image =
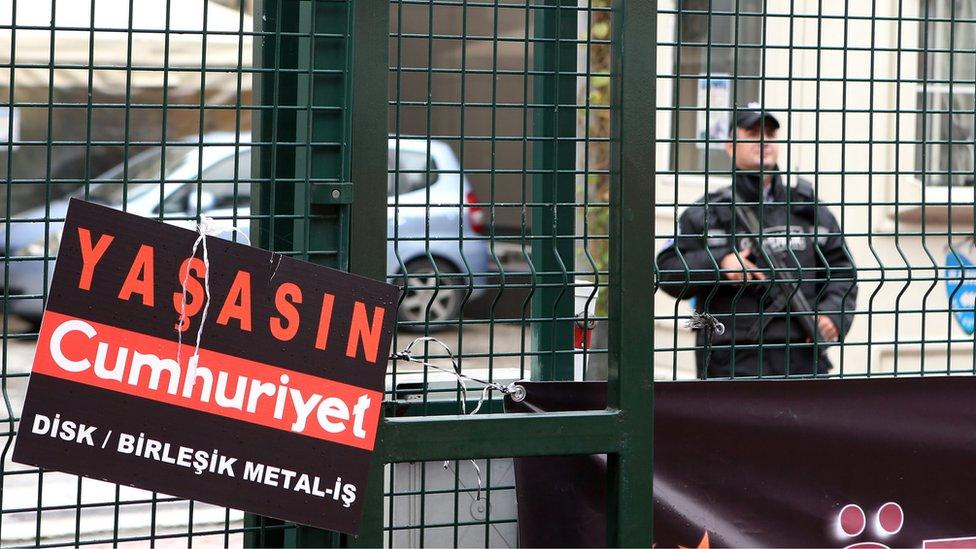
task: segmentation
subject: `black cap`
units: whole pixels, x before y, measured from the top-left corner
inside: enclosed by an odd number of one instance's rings
[[[762,110],[759,104],[755,102],[751,102],[745,106],[738,109],[736,113],[735,127],[746,129],[754,128],[764,120],[765,127],[775,129],[780,129],[780,124],[777,118],[767,111]]]

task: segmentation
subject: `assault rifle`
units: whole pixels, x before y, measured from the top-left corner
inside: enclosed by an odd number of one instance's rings
[[[801,280],[795,279],[788,274],[795,267],[786,265],[779,253],[768,252],[763,255],[767,260],[772,271],[770,292],[776,297],[771,308],[773,312],[780,310],[789,302],[790,312],[799,313],[795,316],[791,315],[787,318],[795,318],[803,331],[813,344],[819,356],[819,360],[829,364],[823,342],[835,341],[824,337],[817,324],[814,309],[800,287]],[[761,225],[752,207],[733,205],[735,216],[749,234],[746,238],[752,249],[761,254],[764,249],[759,237]],[[764,330],[766,322],[756,322],[750,334],[754,340],[758,341],[760,332]],[[787,247],[791,236],[787,235]],[[737,194],[734,201],[739,202]]]

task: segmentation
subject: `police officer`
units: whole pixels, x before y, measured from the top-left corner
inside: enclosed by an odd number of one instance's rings
[[[832,365],[823,353],[827,346],[844,338],[851,327],[856,303],[856,270],[839,225],[829,209],[818,202],[813,186],[802,179],[791,185],[784,181],[777,163],[779,121],[754,102],[738,110],[726,150],[733,160],[733,184],[706,195],[680,214],[677,237],[657,255],[660,288],[678,299],[695,298],[697,325],[697,364],[699,377],[811,374],[828,372]]]

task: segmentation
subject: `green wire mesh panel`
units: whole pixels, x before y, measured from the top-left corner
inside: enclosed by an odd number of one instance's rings
[[[2,200],[3,303],[0,384],[4,401],[0,489],[0,547],[102,544],[224,546],[242,543],[242,512],[11,463],[10,459],[41,315],[60,240],[67,199],[74,196],[190,228],[201,213],[213,218],[227,239],[246,239],[230,227],[249,232],[252,196],[265,192],[269,182],[251,178],[252,159],[271,144],[251,140],[253,43],[279,37],[274,30],[255,34],[250,2],[187,0],[55,0],[36,2],[5,0],[0,3],[0,169],[3,174]]]
[[[254,181],[264,182],[252,205],[252,219],[256,232],[255,245],[318,264],[343,270],[350,269],[351,152],[353,79],[351,75],[354,51],[352,32],[357,3],[347,0],[267,0],[255,6],[255,28],[261,39],[256,45],[255,103],[261,106],[254,120],[253,139],[263,145],[254,167],[262,177]],[[245,532],[244,545],[268,547],[306,545],[318,546],[337,543],[338,537],[327,532],[274,519],[247,514],[244,520]]]
[[[585,372],[606,376],[606,341],[591,340],[594,325],[605,335],[608,240],[609,161],[610,1],[564,0],[392,0],[390,4],[388,279],[404,288],[394,346],[401,350],[418,336],[432,336],[448,345],[464,375],[503,385],[518,379],[582,379]],[[515,546],[517,542],[514,478],[511,459],[392,464],[386,468],[386,544],[392,546]],[[482,395],[483,384],[469,380],[463,394],[453,374],[402,360],[392,362],[387,384],[396,415],[419,416],[471,413],[496,414],[501,412],[501,395],[493,391]],[[451,370],[449,354],[436,343],[417,343],[415,356]]]
[[[972,374],[974,370],[973,303],[974,172],[976,55],[973,49],[976,15],[973,3],[948,0],[799,1],[707,0],[659,0],[656,234],[659,249],[678,248],[680,258],[659,259],[655,314],[655,370],[657,379],[691,379],[707,353],[724,365],[717,377],[802,375],[801,369],[775,363],[786,348],[832,362],[832,368],[804,374],[825,377]],[[750,235],[723,234],[721,219],[690,221],[693,213],[729,211],[722,189],[750,170],[730,159],[725,147],[742,152],[750,139],[745,133],[729,134],[729,126],[750,102],[757,102],[780,121],[779,133],[757,132],[753,146],[777,145],[778,163],[760,168],[802,191],[764,198],[766,215],[793,214],[783,223],[760,223],[763,250],[782,243],[788,276],[745,284],[731,279],[730,272],[741,273],[741,266],[719,273],[720,262]],[[841,344],[810,342],[800,323],[803,316],[819,321],[826,316],[848,333]],[[705,350],[706,334],[686,327],[694,311],[714,313],[727,329]],[[777,294],[797,292],[791,281],[801,274],[807,279],[802,290],[814,310],[771,306]],[[754,321],[787,329],[749,330]],[[846,240],[845,258],[831,254]],[[801,248],[808,244],[814,253],[805,260]],[[814,194],[822,207],[814,211]]]

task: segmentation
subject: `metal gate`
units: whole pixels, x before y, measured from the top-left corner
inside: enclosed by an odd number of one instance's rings
[[[375,517],[361,542],[370,545],[517,545],[511,457],[542,455],[606,453],[610,455],[608,544],[645,545],[650,541],[651,379],[645,365],[650,357],[651,203],[650,158],[652,107],[650,92],[640,83],[653,77],[653,60],[642,53],[653,49],[653,3],[562,0],[519,2],[416,2],[401,0],[391,3],[389,57],[391,185],[411,185],[410,174],[421,175],[424,198],[412,201],[410,192],[391,192],[392,227],[386,238],[394,256],[385,273],[405,287],[397,347],[411,341],[411,329],[445,340],[469,376],[503,385],[517,379],[579,379],[597,356],[610,366],[610,405],[605,411],[498,415],[501,394],[482,394],[479,383],[460,393],[454,380],[400,361],[391,368],[390,388],[396,416],[386,418],[382,452],[387,462],[386,517]],[[574,347],[574,330],[609,318],[609,339],[593,350]],[[453,196],[434,195],[441,178],[461,179]],[[437,217],[452,210],[457,223],[438,236]],[[456,299],[460,313],[438,318],[438,305]],[[418,166],[404,153],[417,146],[430,160]],[[458,161],[439,164],[434,151],[450,149]],[[433,344],[425,354],[431,362],[448,358]],[[421,240],[423,259],[411,260],[411,243]],[[417,302],[425,304],[420,318],[412,317]],[[462,415],[480,406],[483,413],[475,417]],[[449,249],[435,245],[439,237],[450,242]],[[421,224],[410,223],[421,212]]]
[[[665,294],[652,255],[680,237],[677,218],[701,197],[726,185],[737,172],[724,150],[734,118],[748,102],[756,101],[780,119],[783,172],[807,179],[836,220],[854,259],[859,296],[845,342],[826,348],[834,369],[811,377],[972,374],[976,372],[971,261],[974,231],[976,11],[958,0],[294,0],[49,0],[0,3],[0,163],[4,177],[2,390],[6,428],[0,473],[0,546],[100,544],[298,546],[517,545],[511,457],[601,453],[609,454],[608,545],[651,545],[652,382],[695,378],[698,344],[687,322],[711,305],[706,296],[690,306]],[[60,240],[66,196],[78,196],[188,227],[203,214],[245,230],[254,245],[403,286],[395,352],[422,335],[440,340],[417,342],[414,355],[450,371],[452,354],[466,379],[400,359],[390,360],[385,409],[362,534],[349,538],[240,512],[14,464],[10,458],[40,314]],[[594,379],[609,378],[609,407],[603,411],[502,415],[500,393],[481,389],[518,380]],[[759,342],[712,349],[744,352],[817,342]]]
[[[423,360],[450,368],[450,353],[466,377],[502,385],[516,379],[571,379],[576,357],[591,354],[573,347],[578,288],[595,305],[601,290],[612,319],[621,304],[612,297],[627,289],[649,308],[650,252],[650,227],[620,224],[622,193],[647,194],[638,178],[603,197],[587,195],[584,176],[591,172],[608,191],[612,159],[625,153],[609,141],[610,96],[599,102],[578,98],[579,87],[599,78],[606,94],[610,79],[623,74],[607,65],[593,74],[577,67],[594,43],[606,51],[624,46],[604,36],[579,38],[580,23],[627,16],[624,21],[654,20],[649,6],[547,0],[519,3],[426,2],[290,4],[299,14],[273,21],[295,21],[296,44],[273,61],[278,67],[294,61],[293,50],[321,53],[338,33],[347,37],[340,55],[308,63],[318,71],[345,58],[347,70],[322,76],[338,94],[302,94],[303,75],[298,71],[298,94],[278,86],[266,94],[296,98],[296,131],[316,136],[315,117],[327,118],[327,107],[346,106],[349,145],[313,142],[306,174],[313,185],[349,181],[356,195],[349,206],[334,202],[334,189],[312,198],[312,214],[336,211],[349,235],[349,269],[404,286],[395,350],[404,348],[418,335],[435,336],[447,346],[423,342]],[[650,349],[629,347],[631,371],[616,367],[622,354],[610,352],[615,391],[612,408],[605,411],[521,416],[500,414],[500,397],[475,382],[462,391],[453,375],[395,359],[387,376],[389,404],[380,437],[369,505],[361,536],[343,541],[351,545],[516,545],[511,457],[567,453],[607,453],[613,456],[619,511],[613,514],[613,543],[644,544],[648,537],[650,450],[650,378],[644,368]],[[252,539],[256,545],[341,543],[326,533],[285,526],[282,532],[260,530]],[[611,327],[611,348],[625,340],[649,341],[649,323],[635,321]],[[613,249],[634,270],[614,273],[605,251],[626,230],[641,234],[632,247]],[[615,125],[618,131],[632,131],[629,146],[650,145],[649,127]],[[578,110],[601,112],[601,131],[580,130]],[[587,258],[590,240],[604,245],[602,264]],[[648,79],[653,73],[646,59],[627,74]],[[632,109],[653,117],[650,103],[634,96]],[[275,219],[305,201],[277,200],[287,211],[273,210]],[[652,37],[634,32],[636,47],[651,48]],[[587,229],[596,209],[603,213],[601,229]],[[602,156],[604,164],[587,172],[588,155]],[[581,322],[608,318],[591,307]],[[304,142],[283,133],[279,112],[279,142]],[[282,527],[256,518],[254,526]],[[388,36],[365,30],[390,28]],[[343,30],[328,26],[345,20]],[[342,161],[329,163],[332,152]]]
[[[4,363],[3,380],[7,422],[0,531],[5,546],[142,542],[229,545],[515,544],[511,456],[570,453],[610,453],[614,488],[610,542],[642,545],[649,539],[650,447],[650,339],[650,203],[627,197],[650,195],[650,180],[627,175],[649,170],[650,127],[633,121],[653,118],[652,105],[637,83],[652,76],[653,33],[642,32],[655,17],[650,5],[552,0],[514,3],[268,0],[259,2],[93,0],[82,4],[53,1],[40,7],[17,1],[3,5],[6,147]],[[500,394],[488,393],[478,416],[466,416],[478,399],[465,400],[456,379],[440,378],[433,369],[395,360],[390,367],[388,397],[362,534],[348,539],[262,517],[16,465],[9,461],[30,352],[60,236],[64,197],[74,195],[189,227],[202,214],[245,230],[253,244],[319,263],[404,285],[397,349],[419,334],[433,334],[448,345],[464,375],[486,381],[573,378],[576,360],[605,354],[612,382],[611,407],[604,411],[523,416],[500,415]],[[609,352],[574,348],[574,330],[609,317]],[[427,342],[422,357],[441,364],[447,357]],[[629,43],[611,40],[610,20],[619,20],[616,36],[630,35]],[[584,22],[602,26],[599,34],[579,36]],[[601,67],[590,69],[590,51],[600,50]],[[619,59],[634,58],[624,83]],[[575,318],[579,298],[588,303],[581,319]],[[602,95],[594,100],[580,90],[588,85]],[[637,118],[619,117],[624,107]]]

